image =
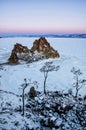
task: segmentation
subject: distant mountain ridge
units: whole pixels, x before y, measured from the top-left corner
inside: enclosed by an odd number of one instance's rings
[[[0,38],[4,38],[13,37],[44,37],[57,38],[86,38],[86,34],[0,34]]]

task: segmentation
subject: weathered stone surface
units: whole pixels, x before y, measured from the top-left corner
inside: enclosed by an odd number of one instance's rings
[[[48,58],[52,58],[59,57],[60,56],[58,52],[57,51],[53,49],[54,48],[50,46],[50,42],[49,44],[48,41],[43,37],[42,37],[39,39],[34,41],[33,46],[31,49],[32,52],[37,51],[37,52],[45,55],[47,59]]]
[[[31,49],[29,49],[25,46],[22,45],[18,43],[15,44],[11,54],[10,58],[8,59],[9,63],[16,63],[20,60],[26,61],[28,62],[32,62],[37,61],[41,59],[56,58],[56,57],[58,58],[60,57],[59,53],[55,50],[54,51],[53,47],[50,46],[50,42],[49,44],[48,41],[43,37],[42,37],[39,39],[34,41],[33,45]]]
[[[15,51],[12,51],[10,58],[8,59],[9,63],[17,63],[18,61],[19,60]]]
[[[22,45],[18,43],[17,42],[14,46],[13,50],[11,51],[15,51],[17,53],[28,53],[29,51],[29,49],[25,46]]]
[[[18,43],[17,42],[14,46],[14,47],[11,54],[10,58],[8,59],[9,63],[17,63],[20,58],[19,59],[18,54],[25,53],[29,53],[30,51],[27,47],[22,45]]]
[[[36,91],[34,87],[33,86],[30,88],[29,97],[33,99],[34,99],[36,95]]]

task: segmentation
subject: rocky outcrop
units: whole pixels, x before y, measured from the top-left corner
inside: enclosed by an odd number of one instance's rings
[[[50,42],[49,44],[48,41],[43,37],[42,37],[39,39],[34,41],[33,45],[31,49],[29,49],[25,46],[22,45],[18,43],[15,44],[11,54],[10,58],[8,59],[9,63],[18,63],[20,59],[21,60],[26,61],[28,62],[31,62],[36,61],[41,59],[56,58],[56,57],[58,58],[60,57],[59,53],[55,50],[54,51],[53,47],[50,46]]]
[[[17,63],[19,59],[18,58],[18,57],[15,51],[12,51],[10,58],[8,59],[9,63]]]
[[[13,52],[14,51],[17,53],[28,53],[29,51],[29,49],[25,46],[22,45],[18,43],[17,42],[14,46]]]
[[[37,52],[42,54],[46,56],[46,58],[52,58],[59,57],[59,53],[50,46],[50,42],[49,44],[46,39],[43,37],[42,37],[39,39],[34,41],[33,46],[31,49],[32,52],[37,51]]]
[[[35,88],[32,86],[30,89],[29,93],[29,97],[33,99],[37,96]]]
[[[8,59],[9,63],[17,63],[19,60],[20,58],[21,60],[20,55],[22,55],[21,57],[23,58],[23,54],[27,54],[25,53],[29,54],[30,52],[30,51],[27,47],[22,45],[18,43],[17,42],[14,46],[14,47],[11,54],[10,58]]]

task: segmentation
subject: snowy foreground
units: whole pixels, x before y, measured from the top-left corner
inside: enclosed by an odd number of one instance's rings
[[[75,97],[75,89],[73,86],[74,81],[73,77],[74,77],[73,73],[71,73],[71,69],[74,67],[78,69],[79,68],[83,74],[79,77],[82,79],[86,79],[86,39],[57,39],[49,38],[46,40],[48,40],[53,47],[53,48],[57,49],[61,56],[59,59],[52,59],[44,60],[28,64],[24,63],[24,62],[20,64],[16,65],[6,65],[0,66],[0,130],[49,130],[81,130],[85,130],[86,128],[86,86],[83,86],[79,91],[79,96],[77,100]],[[14,44],[17,42],[22,43],[20,44],[25,45],[29,48],[31,47],[33,42],[33,41],[38,38],[4,38],[0,39],[0,63],[2,63],[6,62],[10,55]],[[37,81],[38,85],[38,87],[34,86],[36,91],[38,92],[37,96],[33,99],[29,98],[28,92],[29,92],[31,85],[28,86],[25,91],[25,114],[26,115],[22,116],[22,86],[21,86],[24,82],[25,77],[29,82],[31,79],[31,82]],[[43,86],[44,76],[42,72],[40,72],[40,70],[44,64],[49,61],[49,62],[52,61],[55,66],[60,66],[60,69],[57,71],[50,72],[47,81],[46,88],[47,92],[47,96],[43,94]],[[72,88],[72,93],[68,91]]]

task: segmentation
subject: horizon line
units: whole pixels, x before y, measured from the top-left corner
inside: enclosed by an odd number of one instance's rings
[[[65,34],[63,35],[70,34],[86,34],[86,32],[0,32],[0,35],[62,35]]]
[[[0,38],[4,38],[13,37],[46,37],[59,38],[86,38],[86,33],[72,34],[74,33],[70,34],[71,33],[67,34],[6,34],[8,35],[4,34],[0,34]]]

